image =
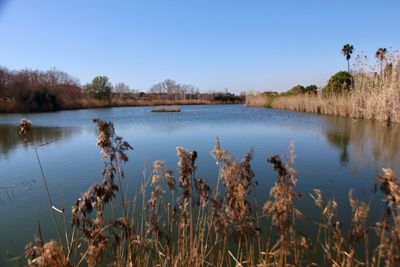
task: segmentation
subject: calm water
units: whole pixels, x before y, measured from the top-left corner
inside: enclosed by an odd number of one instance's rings
[[[222,146],[239,158],[254,146],[253,168],[258,182],[257,195],[264,201],[275,178],[272,168],[266,161],[267,157],[277,154],[287,155],[290,142],[295,142],[296,168],[299,173],[298,190],[304,195],[298,206],[306,215],[304,227],[311,223],[317,212],[308,193],[314,188],[319,188],[327,195],[334,196],[339,204],[339,214],[345,220],[348,213],[347,194],[349,188],[355,188],[356,195],[365,200],[373,199],[372,219],[380,214],[381,195],[373,193],[382,167],[392,167],[399,175],[400,163],[400,126],[336,117],[246,107],[238,105],[221,105],[217,106],[184,106],[181,113],[150,113],[151,107],[118,108],[59,112],[55,113],[0,115],[0,266],[16,265],[8,259],[22,254],[24,244],[31,240],[37,231],[39,220],[46,238],[52,235],[48,205],[34,149],[19,137],[16,126],[21,118],[25,117],[32,121],[34,126],[30,139],[37,144],[49,143],[37,149],[48,181],[50,190],[57,206],[69,209],[76,199],[93,183],[101,180],[102,159],[96,146],[96,127],[91,121],[96,118],[114,122],[117,134],[124,137],[135,149],[129,153],[130,160],[125,169],[127,178],[125,182],[133,192],[143,178],[143,170],[150,170],[153,160],[164,159],[168,168],[177,169],[176,146],[198,151],[198,176],[206,179],[213,185],[219,170],[210,154],[217,136],[221,139]]]

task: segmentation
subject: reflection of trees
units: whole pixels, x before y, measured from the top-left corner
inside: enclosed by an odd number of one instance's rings
[[[15,197],[14,192],[17,188],[21,187],[28,191],[31,191],[33,187],[33,184],[37,182],[36,181],[32,179],[32,180],[23,181],[21,182],[8,185],[0,185],[0,192],[4,192],[4,194],[10,203],[12,203],[15,201]],[[6,204],[5,200],[3,200],[1,193],[0,196],[0,203],[2,204]]]
[[[342,163],[345,158],[356,166],[362,167],[373,161],[374,168],[390,167],[398,171],[400,164],[400,124],[394,124],[389,125],[380,122],[367,120],[356,120],[338,117],[327,117],[328,126],[326,132],[326,137],[329,143],[341,151],[340,159]]]
[[[28,147],[32,143],[39,145],[60,140],[64,140],[70,138],[77,129],[75,128],[44,127],[33,127],[28,135],[23,137],[19,135],[17,126],[4,125],[0,125],[0,153],[6,156],[14,150],[20,146]],[[24,141],[25,137],[29,142]]]
[[[346,163],[349,161],[348,146],[350,141],[350,137],[348,136],[346,132],[332,131],[327,131],[326,136],[327,139],[330,144],[337,148],[341,151],[340,158],[340,162],[342,163]]]

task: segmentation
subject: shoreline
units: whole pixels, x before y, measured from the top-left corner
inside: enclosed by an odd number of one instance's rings
[[[0,114],[19,114],[17,113],[26,114],[49,113],[64,111],[81,110],[94,109],[111,108],[134,107],[140,107],[163,106],[177,106],[177,105],[181,106],[202,105],[236,105],[245,104],[245,102],[233,101],[235,102],[229,101],[207,101],[209,100],[201,101],[196,100],[174,101],[159,101],[140,101],[120,103],[102,103],[102,101],[98,101],[94,102],[90,105],[80,106],[73,106],[55,110],[31,111],[26,111],[20,110],[12,111],[0,112]]]
[[[246,96],[245,105],[249,107],[257,107],[306,113],[310,113],[322,115],[331,115],[356,119],[360,119],[384,122],[388,124],[393,123],[400,124],[400,118],[395,108],[386,112],[381,108],[377,109],[377,105],[384,106],[380,103],[375,103],[368,108],[362,108],[357,107],[358,101],[363,96],[345,95],[327,97],[307,95],[281,96],[276,96],[272,97],[259,95],[257,98]]]

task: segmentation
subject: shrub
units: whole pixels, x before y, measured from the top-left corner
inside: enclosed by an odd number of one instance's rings
[[[303,94],[304,90],[304,86],[300,85],[297,85],[295,86],[285,93],[288,95],[298,95]]]
[[[351,74],[345,71],[341,71],[332,76],[323,90],[323,96],[341,95],[342,94],[346,92],[350,91],[353,78]]]
[[[214,101],[225,102],[241,102],[242,100],[240,96],[237,96],[231,93],[217,93],[213,98]]]
[[[310,85],[308,86],[303,89],[303,93],[306,94],[317,95],[318,89],[319,88],[315,85]]]
[[[310,85],[305,87],[301,85],[296,85],[286,92],[285,92],[280,95],[287,96],[294,96],[306,94],[315,95],[317,94],[318,87],[315,85]]]
[[[53,111],[58,110],[62,107],[59,100],[55,94],[45,89],[42,90],[38,90],[33,92],[30,98],[28,99],[27,104],[29,108],[29,111],[35,111],[35,112],[44,110],[47,111]]]
[[[99,100],[108,100],[110,99],[112,90],[112,86],[110,82],[109,83],[109,78],[105,76],[98,76],[93,79],[91,83],[85,85],[85,92],[89,94],[92,97]]]

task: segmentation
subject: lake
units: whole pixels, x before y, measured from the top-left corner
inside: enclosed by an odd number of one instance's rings
[[[124,184],[132,193],[136,191],[144,176],[151,174],[152,164],[156,159],[164,160],[167,168],[172,168],[177,175],[177,165],[176,146],[198,151],[197,176],[205,179],[215,185],[218,168],[210,153],[215,144],[216,137],[220,138],[222,146],[239,159],[253,146],[255,155],[252,164],[258,184],[257,197],[264,203],[276,176],[266,158],[278,154],[283,156],[289,154],[289,144],[294,142],[296,158],[295,168],[299,172],[297,189],[303,196],[298,205],[305,215],[304,226],[305,231],[318,212],[309,194],[315,188],[321,189],[325,196],[334,197],[339,205],[339,215],[344,221],[349,220],[348,190],[354,187],[355,195],[366,201],[372,200],[371,221],[381,216],[382,194],[376,193],[378,177],[383,167],[391,167],[399,175],[400,163],[400,125],[370,121],[259,108],[252,108],[239,105],[205,105],[201,106],[183,106],[181,112],[169,113],[152,113],[152,107],[136,107],[97,109],[34,114],[0,114],[0,266],[16,266],[15,262],[10,263],[11,258],[23,255],[23,246],[33,239],[40,223],[45,238],[55,238],[46,195],[33,143],[39,145],[37,149],[50,190],[56,206],[70,211],[72,205],[91,184],[100,181],[103,164],[99,150],[96,146],[96,126],[91,120],[97,118],[114,123],[117,135],[121,136],[133,146],[134,150],[128,153],[129,161],[124,167],[126,174]],[[32,121],[33,127],[27,143],[18,134],[18,123],[22,117]]]

